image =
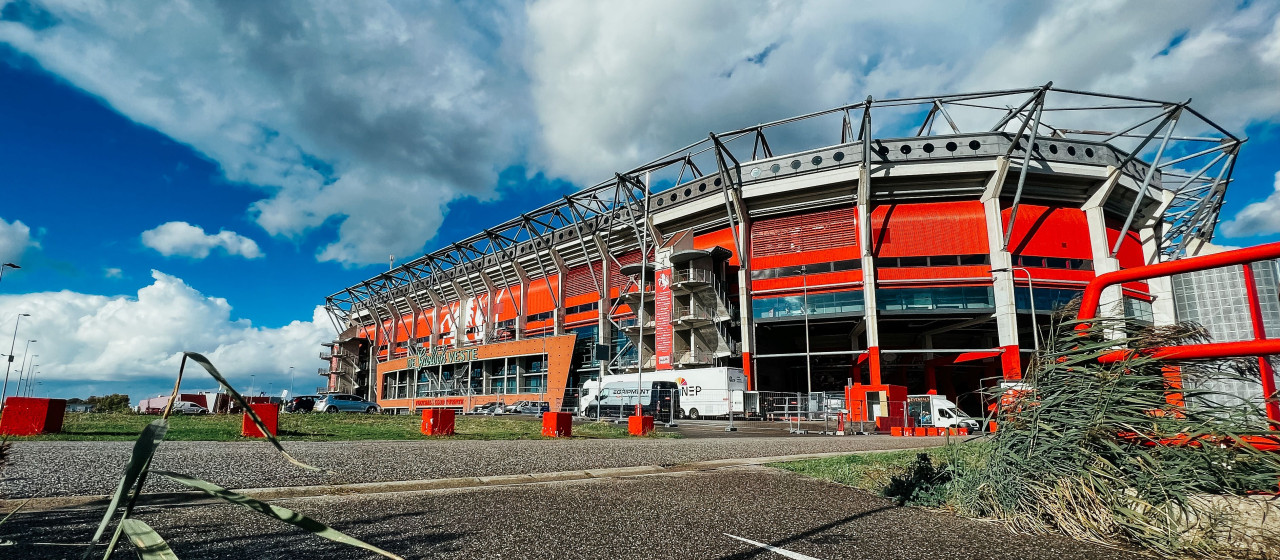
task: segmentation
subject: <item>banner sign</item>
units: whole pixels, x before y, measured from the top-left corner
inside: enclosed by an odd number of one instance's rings
[[[668,268],[657,271],[655,277],[655,353],[657,360],[657,370],[672,370],[673,334],[672,317],[673,295],[671,290],[672,270]]]
[[[407,357],[406,368],[421,368],[448,365],[460,362],[474,361],[478,359],[478,346],[469,348],[441,350],[428,352],[421,348],[416,349],[417,355]]]

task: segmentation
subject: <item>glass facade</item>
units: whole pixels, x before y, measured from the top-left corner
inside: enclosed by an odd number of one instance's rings
[[[877,309],[883,311],[914,311],[949,310],[994,309],[994,295],[991,287],[977,286],[979,287],[940,287],[883,289],[877,290]]]
[[[752,303],[753,315],[756,319],[843,313],[860,313],[864,311],[864,297],[860,290],[819,294],[754,299]]]
[[[1176,317],[1179,322],[1194,322],[1206,328],[1213,342],[1223,342],[1249,340],[1253,338],[1252,324],[1249,312],[1242,267],[1233,266],[1222,268],[1176,275],[1172,277]],[[1270,338],[1280,337],[1280,296],[1277,292],[1279,279],[1276,261],[1260,261],[1252,264],[1265,333]],[[1260,405],[1262,396],[1259,385],[1218,380],[1199,384],[1202,388],[1223,393],[1235,399]],[[1280,361],[1271,357],[1272,366],[1280,366]],[[1194,382],[1192,376],[1187,382]]]
[[[1031,289],[1024,285],[1014,287],[1015,305],[1019,312],[1030,312],[1032,306],[1031,293],[1034,292],[1034,307],[1037,314],[1051,313],[1066,305],[1073,299],[1083,294],[1081,290],[1035,287]]]

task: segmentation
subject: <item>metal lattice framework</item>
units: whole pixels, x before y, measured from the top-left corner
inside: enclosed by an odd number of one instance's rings
[[[1055,88],[1051,83],[1034,88],[865,101],[708,136],[626,172],[451,244],[326,297],[327,308],[339,333],[346,324],[379,325],[426,309],[443,308],[476,294],[512,292],[521,282],[536,282],[588,262],[617,262],[615,256],[644,247],[649,254],[659,242],[647,217],[669,195],[672,202],[691,196],[688,186],[699,184],[697,196],[724,197],[724,214],[717,225],[737,228],[744,212],[740,196],[742,185],[775,179],[757,174],[774,161],[825,153],[841,163],[845,153],[851,154],[848,164],[866,167],[924,157],[934,161],[997,155],[1018,171],[1011,213],[1015,216],[1022,201],[1029,170],[1047,162],[1103,163],[1139,185],[1127,208],[1112,209],[1126,218],[1112,255],[1119,251],[1120,239],[1143,218],[1163,221],[1160,248],[1164,260],[1180,258],[1194,239],[1210,240],[1220,212],[1242,139],[1212,122],[1189,106],[1190,101],[1174,102]],[[907,141],[936,137],[938,149],[912,155]],[[606,266],[592,275],[598,289]],[[775,174],[788,172],[776,162],[769,168]],[[1014,221],[1011,217],[1004,233],[1007,245]],[[1040,142],[1053,142],[1052,153],[1042,151]],[[775,157],[778,146],[794,149]],[[861,186],[855,196],[872,196]],[[461,309],[452,312],[458,325]]]

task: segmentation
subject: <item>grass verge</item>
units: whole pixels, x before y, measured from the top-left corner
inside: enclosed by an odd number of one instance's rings
[[[279,439],[289,441],[407,440],[432,439],[420,433],[421,418],[415,415],[309,414],[282,414],[279,419]],[[36,440],[87,441],[133,441],[154,416],[127,414],[67,413],[62,433],[11,438],[16,441]],[[541,421],[532,417],[507,417],[457,416],[455,435],[447,439],[488,440],[541,439]],[[172,441],[260,441],[240,436],[242,417],[238,415],[174,416],[169,418],[170,428],[166,439]],[[597,439],[625,438],[629,436],[625,425],[592,422],[574,425],[574,438]],[[653,437],[681,437],[673,432],[654,432]]]

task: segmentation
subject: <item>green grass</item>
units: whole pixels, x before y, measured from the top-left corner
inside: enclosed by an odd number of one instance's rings
[[[279,440],[290,441],[406,440],[433,439],[420,433],[421,417],[417,415],[310,414],[281,414],[279,421]],[[133,441],[147,424],[158,417],[149,415],[85,413],[67,413],[61,433],[26,437],[12,437],[11,440],[115,441]],[[455,434],[448,439],[504,440],[523,439],[542,439],[540,421],[533,417],[511,418],[474,416],[457,416]],[[170,428],[166,439],[170,441],[251,441],[240,436],[242,415],[173,416],[169,419]],[[600,439],[628,437],[626,426],[595,422],[574,425],[573,432],[575,438]],[[680,437],[674,432],[655,432],[653,437]]]
[[[884,492],[893,477],[907,476],[909,467],[920,453],[927,453],[935,464],[949,463],[956,460],[966,461],[978,457],[981,443],[955,444],[944,447],[921,450],[907,450],[858,454],[774,464],[772,466],[814,478],[826,480],[880,494]]]

